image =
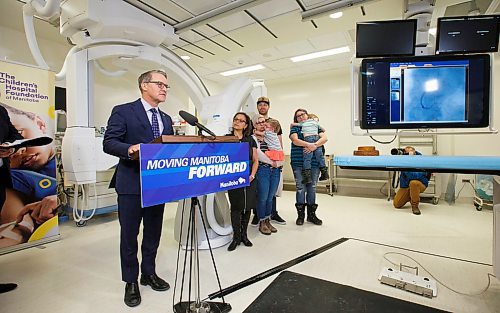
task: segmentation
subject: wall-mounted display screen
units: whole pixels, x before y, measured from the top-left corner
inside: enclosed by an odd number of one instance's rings
[[[484,15],[482,16],[446,17],[438,18],[438,22],[436,46],[436,54],[465,53],[498,52],[500,15]]]
[[[357,23],[356,30],[356,58],[395,56],[413,56],[415,52],[416,32],[417,22],[414,18],[409,20],[393,20],[385,21],[363,22]]]
[[[61,87],[57,87],[56,85],[55,90],[55,110],[62,110],[66,111],[66,89]]]
[[[490,83],[490,55],[470,55],[468,56],[437,56],[394,58],[364,59],[361,66],[361,102],[362,119],[361,128],[366,129],[403,129],[426,128],[472,128],[487,127],[489,123]]]

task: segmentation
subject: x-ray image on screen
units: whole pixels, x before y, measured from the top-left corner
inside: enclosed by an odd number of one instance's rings
[[[463,122],[467,120],[467,66],[432,66],[424,67],[408,67],[401,70],[401,85],[402,89],[401,110],[401,122],[405,123],[426,122],[430,123],[447,122]]]

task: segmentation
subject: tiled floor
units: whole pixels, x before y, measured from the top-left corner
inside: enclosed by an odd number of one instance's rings
[[[391,265],[383,256],[388,252],[395,252],[410,256],[421,263],[419,274],[428,276],[429,272],[446,285],[464,294],[473,294],[485,288],[488,282],[487,273],[492,273],[492,210],[476,211],[472,204],[463,203],[450,206],[443,201],[439,205],[421,204],[421,216],[412,215],[410,209],[395,210],[387,200],[338,196],[318,195],[318,215],[325,223],[320,227],[307,223],[301,227],[295,226],[294,193],[286,192],[278,201],[279,212],[288,222],[286,226],[277,225],[278,233],[268,236],[260,235],[255,227],[249,227],[249,235],[255,246],[250,248],[241,246],[231,253],[224,247],[215,249],[214,253],[223,288],[227,287],[313,250],[342,237],[354,238],[342,244],[288,269],[300,273],[429,306],[456,312],[500,312],[500,282],[494,278],[488,290],[480,295],[461,295],[438,284],[438,296],[431,299],[380,284],[377,279],[382,267]],[[26,312],[172,312],[173,304],[179,301],[179,291],[174,301],[172,289],[166,292],[156,292],[141,286],[142,304],[135,308],[128,308],[123,303],[124,284],[120,280],[118,239],[119,227],[115,214],[93,218],[86,227],[78,228],[71,222],[61,225],[62,239],[57,242],[0,256],[0,282],[17,282],[20,286],[14,291],[0,295],[0,312]],[[173,285],[178,244],[173,238],[173,226],[176,208],[174,204],[167,204],[163,236],[157,261],[157,273]],[[242,312],[273,279],[275,275],[228,295],[225,299],[233,308],[232,312]],[[203,250],[200,254],[200,293],[203,299],[218,288],[208,252]],[[391,254],[386,256],[390,261],[415,266],[414,262],[405,256]]]

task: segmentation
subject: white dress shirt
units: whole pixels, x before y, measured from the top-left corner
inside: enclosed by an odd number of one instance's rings
[[[153,108],[145,99],[141,98],[141,101],[146,112],[150,123],[152,126],[152,117],[153,113],[149,110]],[[162,121],[161,114],[157,106],[156,108],[158,112],[157,116],[159,125],[160,134],[164,133],[163,132],[164,126]]]

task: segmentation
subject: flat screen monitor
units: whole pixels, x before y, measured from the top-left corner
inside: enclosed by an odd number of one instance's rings
[[[55,90],[55,110],[62,110],[66,111],[66,89],[61,87],[57,87],[56,85]]]
[[[393,58],[363,59],[361,67],[361,128],[366,129],[475,128],[489,127],[490,81],[490,56],[486,54],[463,56],[436,56]]]
[[[393,20],[385,21],[363,22],[357,23],[356,30],[356,58],[376,57],[397,56],[413,56],[415,52],[416,34],[417,22],[414,18],[409,20]]]
[[[476,53],[497,52],[499,40],[499,27],[500,15],[485,15],[481,16],[449,17],[442,17],[438,19],[437,37],[436,44],[436,54],[465,53]]]

